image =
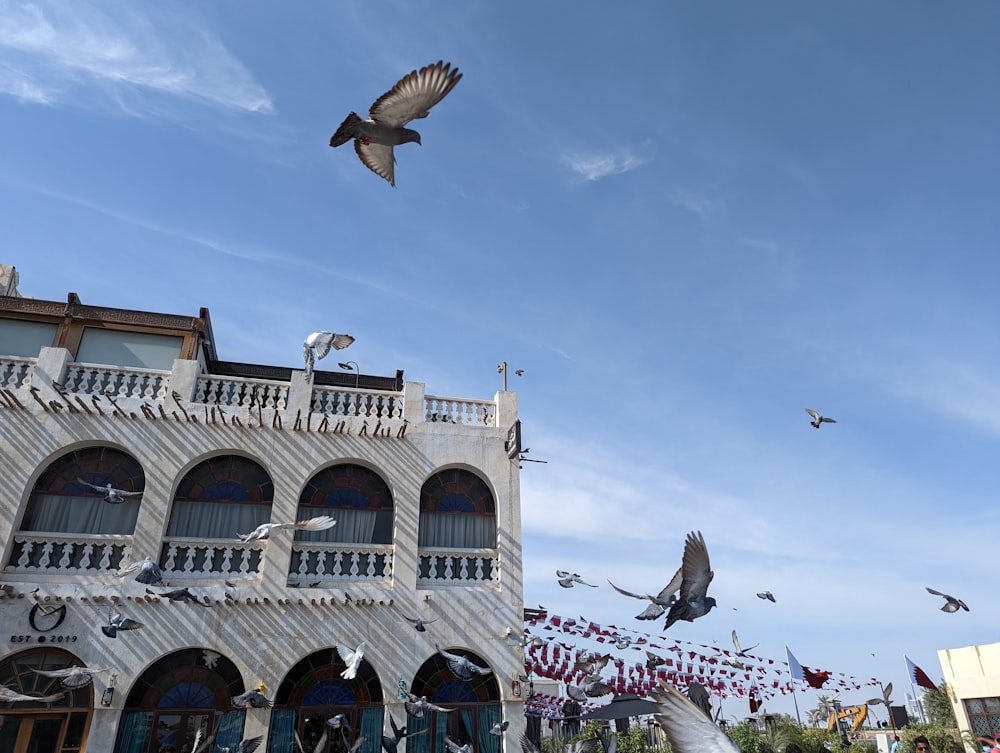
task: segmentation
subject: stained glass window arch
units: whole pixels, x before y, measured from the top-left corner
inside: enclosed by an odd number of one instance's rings
[[[495,549],[497,536],[495,499],[489,485],[480,476],[466,469],[457,467],[440,470],[426,480],[421,489],[418,546],[431,547],[473,549]]]
[[[425,696],[431,701],[437,704],[486,703],[500,701],[499,685],[494,672],[487,675],[474,674],[471,680],[466,681],[459,678],[451,671],[446,660],[440,654],[436,653],[422,664],[412,682],[411,691],[414,695]],[[487,662],[473,651],[460,648],[447,648],[448,652],[463,656],[479,666],[488,666]]]
[[[267,471],[257,461],[242,455],[228,454],[210,457],[196,464],[182,477],[176,489],[167,530],[168,536],[220,539],[233,539],[239,534],[248,533],[262,523],[269,522],[274,492],[273,483]]]
[[[392,543],[394,506],[392,493],[387,483],[376,471],[357,463],[339,463],[327,467],[314,474],[305,485],[299,499],[299,519],[324,514],[337,518],[337,525],[324,531],[312,532],[296,532],[296,540],[387,545]]]
[[[129,535],[133,533],[145,484],[144,471],[137,460],[119,448],[106,445],[92,445],[67,451],[51,461],[35,482],[22,519],[20,529],[26,531],[55,532],[97,535]],[[122,504],[112,504],[104,500],[105,494],[93,486],[105,487],[108,483],[116,489],[139,494],[127,496]]]

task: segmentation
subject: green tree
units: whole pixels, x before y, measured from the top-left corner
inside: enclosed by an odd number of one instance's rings
[[[957,726],[950,698],[950,690],[947,684],[942,683],[935,689],[928,689],[924,691],[923,698],[924,708],[931,722],[953,728]]]

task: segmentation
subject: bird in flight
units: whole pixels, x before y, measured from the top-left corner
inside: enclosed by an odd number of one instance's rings
[[[560,570],[556,570],[559,585],[565,588],[572,588],[575,583],[595,588],[599,586],[592,584],[590,584],[582,580],[582,576],[578,574]]]
[[[658,594],[654,595],[633,593],[617,586],[612,581],[608,581],[614,590],[626,596],[641,600],[647,600],[651,602],[644,611],[634,617],[639,620],[651,620],[656,619],[676,601],[676,592],[680,589],[683,573],[680,567],[670,581]]]
[[[260,709],[261,708],[270,708],[273,703],[263,694],[262,687],[254,688],[239,695],[232,697],[231,702],[234,707],[244,709],[248,707]]]
[[[137,582],[150,585],[162,584],[162,572],[156,562],[150,558],[147,557],[139,561],[132,563],[118,573],[119,576],[123,576],[132,572],[138,571],[134,577]]]
[[[405,620],[414,626],[414,629],[418,632],[426,632],[426,625],[436,622],[439,618],[431,620],[424,620],[420,618],[414,618],[403,615]]]
[[[51,670],[43,670],[31,668],[31,670],[37,674],[47,677],[60,679],[62,686],[67,688],[74,689],[84,687],[92,683],[95,675],[102,672],[108,671],[108,669],[92,669],[76,666],[72,666],[67,668]]]
[[[732,640],[735,650],[737,656],[746,658],[747,656],[746,652],[755,648],[760,645],[759,643],[745,649],[741,647],[736,630],[732,630]]]
[[[119,612],[115,612],[109,609],[108,624],[100,626],[102,631],[108,638],[116,638],[119,630],[129,631],[138,629],[143,627],[143,623],[125,617]]]
[[[813,419],[810,423],[814,428],[819,429],[822,423],[838,423],[835,419],[823,416],[811,409],[807,408],[806,411]]]
[[[772,603],[776,603],[776,599],[772,592],[768,591],[763,591],[756,594],[759,599],[771,601]]]
[[[340,673],[342,678],[347,679],[355,679],[362,660],[365,649],[365,643],[361,642],[356,649],[352,650],[343,646],[337,645],[337,651],[341,659],[345,665],[345,669]]]
[[[158,593],[146,587],[146,593],[168,599],[171,603],[184,602],[195,604],[205,607],[210,606],[205,604],[187,588],[176,589],[162,593]]]
[[[52,695],[44,696],[35,696],[22,694],[5,685],[0,685],[0,703],[13,703],[27,701],[31,701],[45,703],[52,703],[61,699],[65,696],[65,692],[60,692]]]
[[[458,677],[463,680],[472,680],[474,673],[483,676],[492,674],[492,670],[486,667],[479,666],[470,661],[467,657],[442,650],[439,646],[435,646],[438,652],[446,661],[451,671]]]
[[[682,582],[680,588],[680,597],[670,608],[665,622],[664,629],[668,628],[678,620],[692,621],[707,614],[716,604],[716,600],[712,597],[707,596],[707,590],[714,576],[710,563],[706,545],[702,535],[700,531],[689,533],[686,538],[682,562]]]
[[[76,481],[80,484],[88,487],[103,494],[104,501],[110,504],[123,504],[128,497],[140,496],[143,491],[128,491],[114,488],[110,482],[103,486],[90,483],[81,477],[77,477]]]
[[[364,165],[394,186],[394,146],[411,142],[421,143],[421,136],[417,131],[404,127],[411,120],[428,117],[431,108],[443,99],[454,87],[462,77],[457,68],[451,68],[451,64],[439,61],[408,74],[398,81],[391,89],[376,100],[369,110],[369,119],[364,120],[354,112],[350,113],[330,139],[330,147],[337,147],[353,139],[356,153]]]
[[[336,524],[336,519],[324,515],[302,520],[295,523],[266,523],[260,525],[248,534],[238,534],[241,541],[245,543],[257,540],[268,540],[272,532],[276,530],[287,529],[314,531],[326,530]]]
[[[929,587],[925,588],[930,594],[940,596],[945,599],[945,603],[940,607],[941,611],[948,613],[953,613],[961,609],[965,611],[970,611],[968,606],[962,600],[947,594],[940,592]]]
[[[426,733],[428,731],[428,727],[408,733],[406,725],[401,728],[397,726],[393,718],[390,713],[389,719],[393,734],[393,736],[382,735],[382,746],[385,753],[397,753],[399,742],[407,737]]]
[[[654,694],[656,709],[654,715],[664,731],[674,753],[740,753],[740,747],[698,707],[675,688],[660,679],[661,691]]]
[[[425,696],[417,696],[411,693],[407,692],[407,701],[404,701],[404,708],[407,714],[414,718],[423,718],[426,710],[431,710],[443,713],[450,713],[455,709],[446,709],[429,702]]]
[[[305,340],[303,344],[303,356],[305,364],[305,378],[310,379],[316,360],[322,360],[332,349],[341,350],[346,348],[354,342],[355,338],[347,334],[340,334],[326,331],[312,332]]]

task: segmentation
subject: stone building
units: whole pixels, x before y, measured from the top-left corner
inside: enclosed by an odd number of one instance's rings
[[[525,726],[516,675],[524,670],[522,648],[508,636],[520,636],[523,610],[520,514],[516,393],[502,392],[483,400],[432,396],[401,372],[388,376],[304,370],[219,361],[208,309],[187,317],[86,305],[71,293],[65,303],[21,297],[9,266],[0,312],[0,683],[29,697],[66,693],[56,700],[1,703],[0,753],[140,753],[190,750],[198,729],[224,746],[262,734],[261,751],[294,752],[296,734],[306,750],[342,751],[363,735],[358,753],[376,753],[389,723],[427,732],[407,739],[407,753],[444,753],[446,736],[477,753],[503,753],[492,724],[509,719],[512,741]],[[331,515],[338,523],[325,531],[275,529],[268,539],[243,542],[238,536],[266,522],[288,524],[320,515]],[[60,678],[37,673],[74,666],[95,670],[92,683],[67,689]],[[402,700],[408,692],[451,710],[407,719]],[[456,675],[436,646],[490,670],[465,679]],[[140,583],[128,566],[148,558],[160,567],[163,585]],[[261,686],[272,707],[237,709],[231,698]],[[102,630],[116,613],[143,626],[111,637]],[[363,658],[353,679],[337,648],[356,649],[363,644]],[[326,725],[326,720],[342,712],[351,726],[346,735]],[[161,594],[186,588],[192,599],[174,602]],[[128,494],[106,502],[108,485]],[[428,622],[421,633],[406,618]]]
[[[992,738],[1000,732],[1000,642],[937,651],[942,670],[944,681],[948,686],[958,729],[971,731],[973,738],[978,736]],[[967,744],[967,748],[980,751],[980,746]]]

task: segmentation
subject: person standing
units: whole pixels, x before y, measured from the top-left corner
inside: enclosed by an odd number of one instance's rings
[[[923,735],[919,735],[914,739],[915,747],[917,753],[931,753],[931,747],[927,737]]]
[[[900,735],[896,734],[893,739],[893,741],[890,747],[889,753],[899,753],[899,749],[901,744],[900,741]]]

